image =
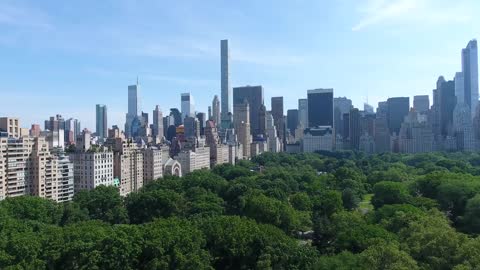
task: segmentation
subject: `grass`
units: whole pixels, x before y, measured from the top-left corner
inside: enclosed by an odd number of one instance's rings
[[[373,194],[366,194],[363,198],[363,199],[359,204],[359,205],[358,209],[364,214],[368,213],[368,212],[373,210],[374,208],[372,204],[371,205],[371,200],[373,196]]]

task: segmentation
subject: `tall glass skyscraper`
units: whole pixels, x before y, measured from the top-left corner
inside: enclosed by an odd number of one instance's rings
[[[181,96],[181,108],[182,118],[185,119],[185,117],[194,117],[195,115],[194,101],[193,96],[189,93],[182,93]]]
[[[401,125],[404,120],[405,116],[407,116],[409,112],[409,97],[396,97],[387,99],[388,113],[387,111],[388,126],[391,134],[395,132],[398,136],[401,126]]]
[[[134,120],[134,119],[138,117],[139,103],[138,98],[139,86],[138,81],[137,79],[137,84],[128,86],[128,111],[126,115],[125,131],[125,135],[128,137],[132,137],[132,124]]]
[[[222,127],[228,128],[226,127],[230,125],[230,117],[229,115],[232,111],[232,89],[230,86],[230,73],[229,66],[230,56],[228,44],[228,40],[221,40],[221,111]]]
[[[106,139],[108,133],[107,116],[107,106],[105,105],[97,104],[96,107],[96,135],[102,139]]]
[[[334,118],[333,89],[315,89],[313,90],[308,90],[308,127],[313,128],[323,126],[327,126],[334,127]]]
[[[479,91],[478,78],[478,57],[477,40],[472,40],[468,43],[467,47],[462,50],[462,70],[464,82],[464,96],[466,104],[470,107],[472,119],[475,115],[476,109],[478,105]]]

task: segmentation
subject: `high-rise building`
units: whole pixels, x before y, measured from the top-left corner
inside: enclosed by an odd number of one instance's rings
[[[99,151],[78,151],[69,154],[70,159],[74,165],[74,187],[75,193],[81,190],[91,190],[101,185],[110,186],[114,184],[113,163],[113,153],[109,151],[101,150]]]
[[[478,67],[478,54],[477,41],[472,39],[462,51],[462,71],[464,79],[464,95],[465,101],[471,111],[471,119],[475,116],[477,106],[478,106],[479,91],[478,78],[479,80]]]
[[[99,138],[103,140],[103,139],[107,138],[108,134],[107,110],[107,106],[98,104],[96,106],[96,133]]]
[[[226,163],[229,163],[230,158],[229,157],[229,146],[225,144],[221,144],[219,136],[217,127],[214,121],[210,120],[206,122],[205,133],[205,138],[206,144],[210,149],[210,165],[213,169],[213,166]]]
[[[143,178],[146,184],[147,183],[158,179],[164,176],[163,175],[162,150],[154,147],[150,147],[148,148],[142,149],[143,155]]]
[[[285,143],[285,127],[284,110],[283,97],[272,97],[271,100],[272,114],[276,128],[277,128],[278,136],[282,142],[283,143]]]
[[[413,104],[413,108],[414,108],[416,112],[421,113],[425,113],[429,111],[430,105],[429,96],[427,95],[418,95],[414,96]]]
[[[349,114],[351,109],[353,108],[351,100],[345,97],[337,97],[339,98],[334,98],[334,112],[335,134],[340,136],[347,139],[348,135],[348,131],[344,132],[344,123],[345,119],[342,117],[346,114]],[[348,121],[346,124],[349,125]]]
[[[212,103],[212,119],[218,127],[220,127],[221,121],[220,106],[220,102],[217,95],[215,95],[213,100]]]
[[[456,103],[455,90],[455,81],[446,81],[439,79],[440,84],[438,90],[437,88],[439,99],[439,106],[440,134],[444,137],[450,134],[451,135],[453,131],[453,114],[455,107]]]
[[[57,201],[60,202],[72,201],[74,194],[74,164],[70,160],[68,156],[63,153],[59,153],[58,158],[58,172],[57,174],[58,178],[57,183],[58,181],[57,188]]]
[[[404,153],[422,153],[429,152],[433,151],[433,146],[434,140],[432,130],[429,122],[421,122],[418,117],[419,113],[415,110],[411,110],[405,119],[401,126],[398,138],[399,142],[399,152]]]
[[[182,119],[185,119],[185,117],[190,117],[194,116],[195,113],[194,102],[193,96],[189,93],[182,93],[181,96],[181,105]]]
[[[159,105],[156,105],[155,109],[153,112],[153,125],[152,134],[157,143],[161,141],[161,140],[164,136],[164,128],[163,115]]]
[[[349,117],[349,133],[350,149],[359,151],[360,142],[360,138],[362,134],[362,132],[360,122],[360,111],[356,108],[354,108],[350,110]]]
[[[333,151],[333,144],[334,140],[333,135],[333,131],[331,126],[320,126],[315,128],[307,128],[304,132],[304,137],[302,142],[302,146],[303,152],[312,153],[318,151]]]
[[[204,136],[205,134],[205,127],[207,119],[206,113],[200,112],[196,114],[197,120],[198,118],[199,128],[199,134],[200,136]]]
[[[250,116],[251,134],[255,137],[258,135],[263,135],[261,127],[260,119],[262,106],[264,103],[264,92],[262,86],[246,86],[244,87],[237,87],[233,88],[233,102],[234,106],[236,105],[243,104],[245,100],[248,102],[250,109]]]
[[[250,158],[250,152],[251,148],[252,138],[250,130],[250,109],[248,101],[244,99],[244,102],[240,104],[234,104],[234,128],[238,135],[238,141],[242,144],[243,150],[243,158],[247,159]]]
[[[180,112],[177,108],[171,108],[170,111],[170,115],[173,119],[174,120],[174,124],[176,127],[180,126],[183,122],[182,114]]]
[[[20,122],[18,118],[5,117],[1,117],[0,120],[0,132],[6,132],[8,137],[11,137],[16,138],[20,137]]]
[[[387,107],[388,105],[387,114],[388,124],[391,135],[394,133],[398,135],[400,130],[401,125],[405,117],[409,112],[409,97],[396,97],[387,99]]]
[[[308,126],[308,99],[299,99],[298,102],[299,120],[299,124],[304,128]]]
[[[200,136],[200,125],[198,119],[194,117],[192,117],[186,116],[184,120],[184,126],[185,138],[199,138]]]
[[[280,140],[277,135],[277,131],[275,126],[274,123],[274,119],[271,113],[267,111],[266,120],[266,129],[268,145],[268,151],[271,152],[276,153],[281,151],[282,145]]]
[[[125,135],[128,137],[132,137],[132,129],[133,121],[138,117],[139,107],[139,102],[138,97],[140,88],[137,79],[137,84],[128,86],[128,111],[126,115],[125,131]]]
[[[107,146],[113,150],[113,176],[119,180],[119,190],[121,195],[125,196],[132,192],[136,192],[143,186],[144,182],[143,178],[144,174],[143,170],[144,166],[143,155],[142,149],[135,144],[120,138],[109,138],[106,143]]]
[[[376,114],[375,125],[374,135],[375,145],[375,151],[378,153],[390,152],[391,148],[391,139],[389,130],[388,125],[388,106],[387,102],[379,102],[378,105]]]
[[[55,117],[50,117],[50,119],[45,121],[45,133],[50,149],[57,148],[62,148],[62,150],[65,146],[64,138],[65,138],[64,134],[65,130],[65,122],[64,118],[60,115],[56,115]]]
[[[334,101],[333,94],[334,96],[333,89],[316,89],[312,90],[308,90],[308,127],[313,128],[313,127],[328,126],[334,128],[334,112],[333,105]]]
[[[295,130],[298,126],[299,124],[299,113],[298,109],[292,109],[287,111],[287,127],[290,134],[290,135],[294,136],[295,134]]]
[[[67,177],[63,168],[63,163],[59,166],[59,160],[50,153],[48,145],[44,137],[23,137],[15,138],[11,137],[9,138],[0,138],[0,200],[10,197],[15,197],[25,195],[31,195],[49,199],[59,202],[72,199],[73,193],[73,183],[70,178],[65,184],[64,181]]]
[[[364,104],[364,114],[374,114],[374,110],[373,106],[369,105],[371,104],[365,103]]]
[[[230,68],[229,70],[230,54],[229,49],[228,40],[221,40],[221,112],[222,128],[229,128],[230,124],[230,117],[229,115],[232,111],[232,90],[230,84]]]
[[[32,124],[30,131],[30,136],[34,137],[38,137],[42,134],[41,133],[40,125],[36,124]]]

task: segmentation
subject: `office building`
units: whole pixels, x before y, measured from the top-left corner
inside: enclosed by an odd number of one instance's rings
[[[298,109],[292,109],[287,111],[287,128],[289,132],[290,135],[295,136],[295,129],[298,127],[299,123],[299,113]]]
[[[479,80],[478,67],[478,54],[477,41],[472,39],[462,51],[462,70],[464,81],[464,96],[466,104],[471,110],[471,119],[475,116],[477,106],[478,106],[479,91],[478,78]]]
[[[282,147],[282,143],[277,135],[278,133],[275,126],[274,121],[274,119],[271,113],[267,113],[266,118],[266,128],[268,147],[268,152],[276,153],[281,152]]]
[[[374,137],[375,143],[375,152],[379,153],[391,152],[391,138],[389,129],[388,124],[388,102],[379,102],[378,105],[376,114],[375,125]]]
[[[308,99],[299,99],[298,102],[299,120],[299,124],[303,127],[307,127],[308,125]]]
[[[327,126],[334,127],[334,120],[333,111],[334,113],[333,104],[333,89],[316,89],[312,90],[308,90],[308,127],[311,128],[323,126]]]
[[[131,136],[132,138],[132,130],[133,122],[137,117],[138,119],[139,107],[139,101],[138,97],[139,95],[140,87],[137,79],[137,84],[128,86],[128,111],[126,115],[125,132],[126,137],[130,138]]]
[[[351,109],[353,108],[351,100],[345,97],[340,97],[338,98],[334,98],[334,113],[335,133],[336,135],[340,135],[341,138],[347,138],[349,134],[348,135],[348,130],[345,130],[345,125],[349,125],[349,122],[344,119],[343,117],[345,114],[349,114]]]
[[[155,109],[153,112],[153,118],[152,133],[155,143],[159,143],[161,142],[163,137],[164,137],[164,126],[163,115],[159,105],[156,105]]]
[[[426,113],[428,112],[430,108],[430,104],[429,97],[428,95],[415,95],[413,101],[413,107],[417,113]]]
[[[264,94],[262,86],[247,86],[243,87],[237,87],[233,88],[233,102],[234,106],[239,104],[243,104],[245,100],[248,102],[250,110],[250,117],[249,122],[251,126],[251,134],[255,137],[258,135],[263,135],[262,126],[260,122],[262,110],[262,105],[264,105]]]
[[[409,97],[395,97],[387,99],[387,107],[388,105],[387,113],[388,125],[390,133],[398,135],[400,130],[401,125],[405,117],[409,112]]]
[[[185,138],[199,138],[200,136],[200,124],[197,118],[187,116],[184,120],[184,132]]]
[[[205,134],[205,127],[207,119],[207,115],[205,113],[201,112],[200,112],[196,114],[196,118],[198,119],[199,127],[199,134],[200,136],[204,136]]]
[[[184,119],[187,117],[194,117],[195,113],[194,102],[193,96],[189,93],[182,93],[181,96],[181,107],[182,119]]]
[[[221,40],[221,114],[222,128],[229,128],[232,109],[232,90],[230,84],[230,67],[229,69],[230,56],[228,40]]]
[[[274,119],[274,123],[277,130],[278,136],[282,142],[283,144],[285,141],[285,127],[284,110],[283,97],[272,97],[271,100],[271,112]]]
[[[238,142],[242,145],[243,149],[243,158],[246,159],[250,158],[250,145],[252,142],[252,137],[250,129],[251,128],[250,123],[250,109],[248,101],[244,99],[244,103],[239,104],[235,102],[234,109],[234,128],[237,133]]]
[[[213,100],[212,103],[212,119],[218,127],[220,127],[221,121],[220,104],[220,102],[217,95],[215,95]]]
[[[429,152],[433,151],[434,143],[434,139],[430,123],[426,122],[419,122],[418,112],[412,109],[405,118],[404,122],[402,123],[398,138],[399,150],[400,153],[422,153]]]
[[[445,81],[442,76],[439,79],[439,88],[437,89],[439,98],[439,115],[440,133],[444,138],[448,135],[452,135],[453,130],[453,113],[456,105],[455,88],[455,81]]]
[[[57,115],[54,117],[50,117],[50,119],[45,121],[45,134],[44,134],[47,139],[50,149],[59,148],[64,149],[65,145],[64,138],[65,138],[64,134],[65,130],[65,122],[62,116],[61,115]]]
[[[6,132],[8,137],[17,138],[21,137],[20,136],[20,122],[18,118],[6,117],[1,117],[0,120],[0,132]]]
[[[360,119],[361,118],[360,111],[356,108],[354,108],[350,110],[349,117],[349,135],[350,149],[358,151],[359,150],[360,142],[360,138],[362,134]]]
[[[103,141],[106,137],[107,139],[108,132],[107,113],[107,109],[106,105],[102,105],[98,104],[96,106],[96,135]]]

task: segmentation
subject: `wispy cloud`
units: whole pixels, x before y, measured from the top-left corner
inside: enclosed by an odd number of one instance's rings
[[[357,24],[352,27],[352,31],[358,31],[370,26],[383,23],[415,23],[430,24],[461,23],[467,22],[471,20],[470,12],[462,3],[462,1],[448,2],[435,0],[365,0],[359,10],[363,17]]]
[[[26,27],[45,30],[49,30],[53,28],[52,24],[49,21],[48,15],[38,9],[34,8],[30,6],[23,6],[17,3],[12,5],[11,3],[7,1],[0,3],[0,25],[4,25],[18,27]]]

